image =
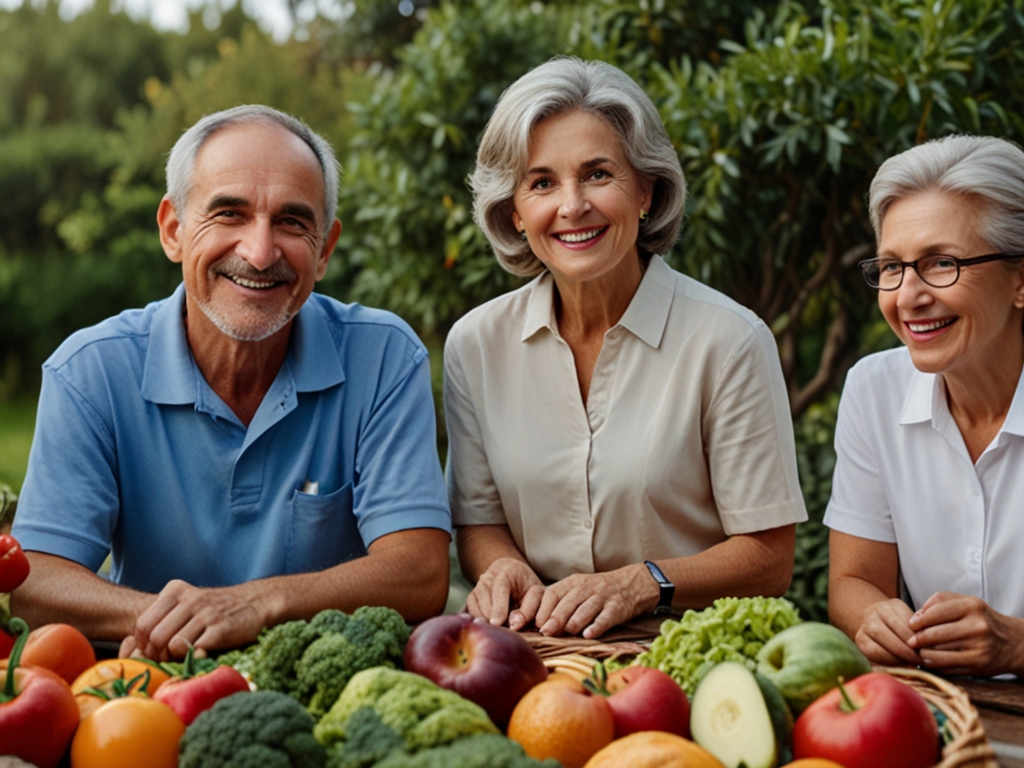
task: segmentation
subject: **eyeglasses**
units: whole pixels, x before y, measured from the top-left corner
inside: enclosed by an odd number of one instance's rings
[[[859,262],[859,266],[868,285],[883,291],[892,291],[901,287],[906,267],[912,267],[925,283],[936,288],[950,287],[958,281],[962,267],[993,261],[1019,259],[1024,258],[1024,254],[994,253],[971,258],[963,259],[941,254],[928,255],[917,260],[908,262],[890,258],[874,258]]]

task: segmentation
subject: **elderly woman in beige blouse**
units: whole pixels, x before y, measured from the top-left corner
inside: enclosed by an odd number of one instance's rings
[[[483,135],[471,181],[476,218],[504,268],[535,280],[470,312],[452,329],[445,347],[445,405],[449,439],[448,482],[462,571],[476,584],[465,605],[471,614],[518,630],[533,624],[545,635],[579,634],[590,639],[640,614],[704,607],[720,596],[780,595],[791,580],[796,522],[807,519],[796,471],[791,417],[774,338],[757,316],[722,294],[669,268],[660,256],[676,239],[683,215],[685,184],[679,162],[653,104],[632,80],[609,64],[559,57],[524,75],[504,93]]]

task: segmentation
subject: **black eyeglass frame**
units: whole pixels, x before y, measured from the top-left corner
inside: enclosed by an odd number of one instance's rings
[[[913,268],[923,282],[934,288],[941,288],[950,287],[958,282],[963,267],[983,263],[1000,260],[1024,259],[1024,254],[993,253],[980,256],[963,259],[945,254],[932,254],[913,261],[904,261],[896,259],[885,259],[885,263],[897,263],[901,265],[901,275],[898,283],[891,287],[883,287],[873,284],[867,275],[870,267],[878,264],[884,260],[877,258],[863,260],[857,263],[865,280],[869,286],[878,290],[887,291],[897,290],[901,287],[907,266]],[[921,274],[918,265],[922,259],[941,257],[954,261],[957,267],[956,277],[948,284],[936,286]]]

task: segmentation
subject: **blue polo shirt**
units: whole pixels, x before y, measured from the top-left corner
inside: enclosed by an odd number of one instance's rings
[[[198,586],[225,586],[263,577],[323,569],[366,554],[366,546],[384,534],[420,526],[450,530],[450,511],[436,447],[434,414],[427,351],[406,324],[392,314],[312,294],[294,321],[288,356],[248,428],[210,388],[192,358],[182,322],[185,289],[181,285],[169,299],[123,313],[69,337],[44,364],[36,430],[13,532],[25,549],[60,555],[96,571],[112,551],[112,581],[153,593],[176,577]]]

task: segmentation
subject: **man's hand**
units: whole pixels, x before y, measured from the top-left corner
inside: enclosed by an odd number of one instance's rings
[[[534,619],[545,591],[544,585],[527,563],[515,558],[506,557],[495,560],[481,576],[466,600],[466,610],[475,617],[481,618],[498,627],[507,621],[510,628],[518,631]]]
[[[265,617],[259,608],[255,591],[245,584],[234,587],[212,588],[198,588],[180,580],[172,580],[161,591],[155,601],[137,618],[134,634],[124,639],[119,655],[126,656],[136,653],[155,660],[167,660],[184,657],[190,645],[202,651],[236,647],[253,641],[266,623]]]
[[[546,588],[535,619],[541,633],[550,636],[562,634],[579,634],[588,639],[596,638],[611,628],[655,607],[658,599],[658,588],[644,565],[640,564],[598,574],[574,574]]]
[[[912,609],[904,602],[896,597],[874,603],[865,610],[862,623],[856,633],[855,640],[858,647],[873,664],[896,666],[907,664],[921,665],[921,658],[917,652],[909,643],[914,634],[908,622],[912,615]]]
[[[909,620],[909,627],[914,633],[908,642],[909,646],[918,651],[925,666],[950,674],[989,676],[1006,673],[1024,674],[1024,620],[1000,614],[979,598],[948,592],[940,592],[931,596],[926,602]]]

